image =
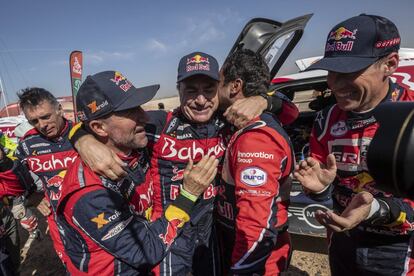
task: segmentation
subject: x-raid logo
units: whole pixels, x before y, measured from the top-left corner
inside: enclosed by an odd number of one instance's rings
[[[114,85],[116,85],[120,88],[125,92],[126,92],[132,87],[132,83],[125,78],[120,72],[115,72],[114,77],[111,79],[110,80],[116,84]]]
[[[187,58],[186,72],[189,72],[197,70],[208,71],[210,71],[209,59],[198,54],[190,58]]]
[[[92,114],[98,111],[103,108],[109,104],[107,100],[106,100],[99,105],[97,105],[96,101],[94,101],[87,105],[91,111]]]
[[[334,51],[352,51],[353,45],[356,38],[357,29],[351,31],[344,27],[340,27],[336,30],[331,32],[330,33],[328,37],[325,52]],[[342,42],[343,39],[348,39],[347,43]]]

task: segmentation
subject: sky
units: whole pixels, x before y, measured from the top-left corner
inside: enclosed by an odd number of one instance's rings
[[[159,83],[161,87],[156,97],[176,96],[176,77],[179,58],[196,50],[212,54],[221,65],[244,25],[252,18],[263,17],[283,22],[302,15],[313,13],[300,42],[292,52],[279,72],[278,76],[297,72],[294,60],[311,56],[322,55],[326,37],[330,29],[339,22],[361,13],[381,15],[391,19],[399,29],[402,40],[402,47],[414,47],[414,34],[412,30],[412,18],[414,14],[414,0],[393,1],[371,0],[324,1],[320,0],[237,0],[182,1],[96,0],[25,0],[16,0],[10,1],[0,0],[0,76],[9,103],[17,100],[16,91],[29,86],[36,86],[45,88],[57,96],[71,95],[69,72],[69,53],[74,50],[82,50],[84,62],[83,77],[107,70],[116,70],[121,72],[137,87]]]

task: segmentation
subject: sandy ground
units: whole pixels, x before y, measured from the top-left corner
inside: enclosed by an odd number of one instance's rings
[[[293,253],[291,263],[288,271],[282,274],[291,276],[314,275],[330,275],[327,254],[326,244],[326,239],[307,236],[296,235],[292,235]],[[27,232],[20,228],[22,253],[21,276],[37,275],[41,276],[46,275],[65,275],[65,271],[53,249],[52,242],[48,234],[44,235],[42,240],[28,240]],[[40,218],[40,228],[43,234],[47,227],[46,221]],[[39,218],[41,214],[36,212]],[[25,244],[30,246],[24,248]]]
[[[330,275],[327,254],[327,243],[325,239],[306,236],[292,235],[293,253],[289,270],[283,275]],[[28,236],[26,231],[20,229],[21,237],[22,255],[21,276],[36,275],[65,275],[65,271],[53,249],[52,243],[48,234],[44,235],[43,240],[28,240]],[[171,110],[179,105],[179,101],[177,97],[173,97],[153,101],[145,105],[144,109],[149,110],[158,109],[158,103],[163,102],[166,110]],[[45,233],[47,226],[43,219],[40,224],[41,233]],[[38,217],[42,216],[38,212]],[[25,244],[29,246],[23,248]]]

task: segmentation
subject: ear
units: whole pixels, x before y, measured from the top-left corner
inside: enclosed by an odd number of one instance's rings
[[[398,68],[399,62],[399,56],[397,52],[392,52],[394,53],[391,53],[386,57],[384,61],[385,75],[387,77],[391,76],[396,70]]]
[[[101,137],[106,137],[109,135],[107,131],[106,131],[108,126],[107,125],[103,120],[91,120],[88,125],[91,130],[97,135]]]
[[[63,108],[61,104],[60,103],[58,104],[57,113],[58,115],[63,116],[63,112],[64,114],[63,109]]]
[[[243,95],[242,93],[243,87],[243,83],[244,83],[242,79],[238,78],[236,78],[231,84],[230,95],[231,97],[235,97],[239,95]]]

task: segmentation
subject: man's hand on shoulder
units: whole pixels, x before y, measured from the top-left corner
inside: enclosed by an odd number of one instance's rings
[[[98,141],[91,135],[85,135],[78,139],[75,144],[75,147],[82,159],[92,170],[98,174],[102,175],[109,178],[113,180],[118,180],[126,176],[127,174],[123,169],[124,163],[114,152],[105,145]]]

